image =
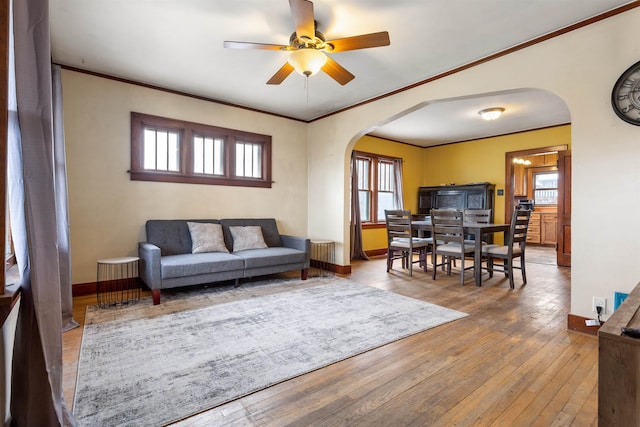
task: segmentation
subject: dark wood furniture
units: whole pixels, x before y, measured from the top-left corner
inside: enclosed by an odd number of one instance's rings
[[[478,223],[465,223],[464,226],[465,234],[473,236],[476,243],[474,247],[474,265],[481,265],[481,258],[482,242],[484,234],[491,236],[495,233],[500,232],[504,233],[509,230],[510,224]],[[412,221],[412,228],[418,232],[419,236],[423,236],[425,232],[431,232],[431,218],[423,221]],[[475,286],[481,286],[481,269],[475,269],[474,272]]]
[[[393,268],[393,261],[396,259],[401,259],[403,268],[409,268],[409,276],[412,276],[413,260],[413,254],[418,252],[419,258],[418,262],[425,272],[427,271],[426,260],[426,255],[432,244],[432,239],[417,238],[413,237],[412,218],[411,212],[407,210],[385,210],[385,217],[388,242],[387,257],[387,273]]]
[[[456,209],[460,210],[471,209],[490,209],[494,212],[494,195],[495,185],[485,182],[462,185],[437,186],[429,187],[419,187],[418,194],[418,214],[424,214],[428,215],[432,209]],[[489,221],[493,223],[493,215]]]
[[[464,221],[464,216],[462,211],[451,209],[432,209],[431,214],[432,233],[433,243],[432,259],[433,269],[432,276],[434,280],[436,279],[437,265],[437,255],[442,256],[442,264],[447,264],[447,274],[451,275],[451,263],[453,259],[461,259],[460,284],[464,285],[465,257],[473,253],[474,251],[475,242],[465,242]],[[467,267],[476,270],[481,266],[476,264],[472,267]]]
[[[621,335],[621,327],[640,328],[640,284],[638,284],[625,300],[598,331],[599,350],[598,367],[598,426],[640,426],[640,338]]]
[[[513,269],[521,269],[523,284],[526,284],[525,251],[527,236],[527,231],[531,214],[531,210],[516,209],[513,213],[508,235],[505,245],[487,245],[482,248],[482,255],[486,258],[487,264],[486,268],[492,278],[494,270],[505,273],[509,277],[510,288],[514,290],[514,274]],[[493,261],[497,259],[503,261],[503,266],[496,268]],[[519,265],[514,265],[514,261],[517,257],[520,260]]]

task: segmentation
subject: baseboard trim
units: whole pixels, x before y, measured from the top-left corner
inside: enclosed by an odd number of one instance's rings
[[[89,295],[96,294],[97,285],[96,282],[90,282],[77,284],[72,285],[72,296],[75,297],[84,296]]]
[[[375,257],[385,255],[387,254],[387,249],[385,248],[381,248],[383,249],[377,249],[365,251],[366,255],[370,257]]]
[[[572,314],[568,314],[567,321],[567,329],[573,331],[591,335],[597,336],[599,328],[606,323],[601,321],[601,326],[587,326],[585,322],[591,318],[574,315]]]

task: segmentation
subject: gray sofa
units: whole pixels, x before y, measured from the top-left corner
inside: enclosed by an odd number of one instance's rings
[[[235,280],[238,286],[239,279],[296,270],[301,270],[301,278],[305,281],[310,263],[310,239],[279,234],[275,219],[213,219],[209,220],[150,220],[146,222],[146,242],[139,242],[138,248],[140,260],[139,276],[152,292],[154,306],[160,303],[160,293],[163,289],[230,280]],[[191,253],[196,250],[192,240],[192,233],[199,224],[220,224],[227,252],[223,249],[211,252],[207,249],[201,253]],[[237,245],[241,244],[238,232],[251,226],[260,226],[265,247],[238,250],[234,251],[234,232]],[[199,242],[200,236],[194,233],[194,241]]]

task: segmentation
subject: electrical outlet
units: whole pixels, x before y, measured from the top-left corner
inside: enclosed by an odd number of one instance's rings
[[[606,298],[600,297],[593,297],[593,304],[592,311],[597,313],[596,307],[602,307],[602,310],[600,314],[605,314],[606,310]]]

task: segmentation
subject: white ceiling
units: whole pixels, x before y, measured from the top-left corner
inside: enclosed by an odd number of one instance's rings
[[[287,44],[294,27],[287,0],[50,0],[52,56],[55,63],[225,102],[305,121],[309,121],[424,80],[631,2],[620,0],[315,0],[314,8],[318,29],[331,39],[381,31],[389,31],[391,46],[335,53],[331,57],[357,77],[342,87],[324,73],[310,77],[306,86],[304,76],[293,73],[280,85],[266,85],[266,81],[286,62],[287,53],[278,51],[224,49],[224,40]],[[377,128],[374,135],[423,146],[466,140],[571,122],[564,102],[551,94],[537,90],[521,90],[445,101],[431,104]],[[478,110],[495,106],[507,107],[503,119],[493,122],[478,120]]]

